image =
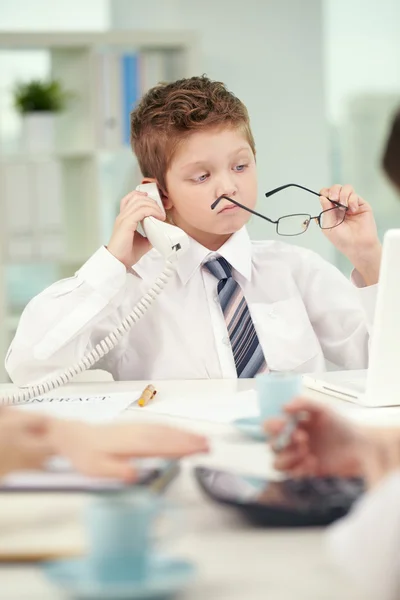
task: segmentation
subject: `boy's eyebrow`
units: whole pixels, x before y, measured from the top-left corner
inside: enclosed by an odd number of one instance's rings
[[[199,160],[201,161],[196,161],[189,163],[186,164],[182,166],[182,170],[183,170],[197,166],[201,166],[206,165],[207,161],[208,160]],[[250,148],[247,146],[243,146],[231,152],[229,156],[231,157],[236,155],[243,151],[250,151]]]

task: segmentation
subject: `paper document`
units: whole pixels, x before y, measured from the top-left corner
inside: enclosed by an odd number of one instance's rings
[[[196,455],[183,460],[192,467],[200,466],[249,476],[265,478],[272,480],[280,480],[286,476],[278,472],[273,468],[274,457],[266,442],[258,442],[251,440],[227,441],[214,437],[211,441],[210,454]]]
[[[56,396],[50,397],[44,396],[38,397],[25,404],[18,406],[18,409],[27,411],[44,412],[54,417],[70,419],[76,419],[88,422],[95,423],[107,422],[115,418],[124,411],[139,398],[140,391],[133,391],[128,393],[112,393],[108,395],[99,395],[95,396],[83,395]]]
[[[253,417],[258,415],[258,409],[256,391],[254,390],[240,392],[227,394],[214,394],[207,396],[200,394],[197,396],[191,395],[187,397],[183,396],[162,393],[158,396],[146,406],[142,408],[134,407],[138,410],[150,413],[160,414],[193,420],[208,421],[218,423],[228,424],[237,419],[247,417]]]
[[[88,477],[72,470],[70,471],[62,472],[30,471],[13,473],[3,478],[0,487],[0,493],[8,490],[27,491],[45,491],[46,489],[59,490],[79,491],[112,490],[119,490],[123,487],[123,483],[118,480],[103,478]]]

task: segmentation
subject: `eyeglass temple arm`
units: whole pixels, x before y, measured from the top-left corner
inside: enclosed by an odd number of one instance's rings
[[[211,208],[213,211],[222,199],[226,199],[233,203],[234,204],[255,215],[259,217],[264,219],[273,224],[277,224],[278,222],[271,219],[249,208],[227,196],[223,195],[222,195],[213,202],[211,206]]]
[[[265,193],[265,195],[267,198],[281,191],[290,187],[295,187],[301,189],[319,197],[322,195],[306,187],[296,184],[287,184],[282,186],[281,186],[270,191]],[[337,207],[344,208],[348,211],[348,207],[342,204],[337,201],[327,198],[329,201]]]
[[[270,191],[265,193],[265,197],[269,197],[281,191],[290,187],[295,187],[303,190],[313,194],[319,197],[321,196],[320,194],[306,187],[296,184],[290,183],[292,184],[287,184],[274,189]]]

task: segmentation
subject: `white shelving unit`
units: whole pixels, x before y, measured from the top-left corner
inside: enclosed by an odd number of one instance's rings
[[[55,149],[49,154],[31,155],[24,152],[4,153],[0,144],[0,382],[6,378],[3,366],[3,357],[14,333],[23,305],[12,301],[12,291],[8,285],[10,269],[28,269],[31,264],[37,269],[51,265],[56,279],[72,275],[99,246],[106,242],[112,226],[120,199],[139,182],[139,171],[129,146],[124,144],[121,137],[103,135],[107,127],[117,126],[123,115],[119,114],[120,98],[113,95],[120,92],[115,77],[115,70],[107,71],[103,65],[119,59],[120,54],[130,53],[140,57],[143,70],[142,91],[161,80],[168,81],[197,74],[197,35],[190,31],[124,31],[101,32],[28,32],[0,33],[0,52],[39,50],[48,52],[51,66],[50,74],[60,80],[73,96],[66,110],[57,117]],[[51,191],[44,189],[35,193],[28,178],[29,202],[24,193],[11,194],[7,179],[13,166],[30,171],[29,177],[37,178],[36,173],[56,163],[59,183],[58,195],[62,216],[62,251],[52,252],[50,243],[48,252],[37,253],[34,246],[21,258],[10,252],[15,235],[10,224],[12,211],[15,221],[29,209],[35,219],[36,211],[35,201],[39,202],[46,194],[51,197]],[[105,101],[114,105],[115,115],[110,119],[104,108]],[[17,183],[21,185],[20,177],[16,177]]]

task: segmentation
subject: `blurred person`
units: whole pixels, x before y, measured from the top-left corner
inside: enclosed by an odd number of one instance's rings
[[[329,528],[327,540],[329,552],[336,562],[359,586],[367,598],[375,600],[400,600],[400,427],[387,428],[367,427],[354,424],[326,406],[314,403],[304,398],[297,398],[285,407],[286,415],[299,415],[299,422],[287,446],[276,454],[275,467],[291,477],[326,476],[362,477],[366,480],[367,493],[357,501],[349,515]],[[266,431],[272,436],[271,447],[274,448],[274,438],[284,429],[286,418],[270,419],[265,425]]]
[[[155,424],[117,422],[108,424],[93,425],[77,421],[57,419],[41,414],[26,413],[16,408],[1,408],[0,413],[0,477],[13,471],[45,468],[47,460],[57,455],[66,458],[74,469],[87,476],[114,478],[128,482],[135,482],[136,473],[131,459],[149,457],[177,458],[208,451],[208,443],[204,437],[172,427]]]
[[[391,129],[385,146],[382,163],[384,170],[389,179],[399,193],[400,193],[400,109],[395,115],[391,125]]]

